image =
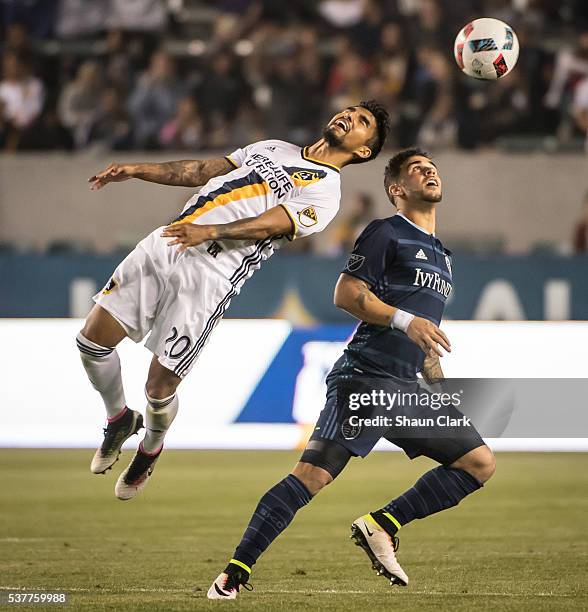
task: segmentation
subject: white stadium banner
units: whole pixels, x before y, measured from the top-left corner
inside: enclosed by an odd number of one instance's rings
[[[264,415],[264,422],[235,422],[262,380],[273,377],[272,384],[281,385],[280,376],[270,366],[294,329],[288,322],[279,320],[224,320],[219,325],[195,367],[180,387],[180,411],[166,439],[166,448],[285,449],[300,448],[322,406],[324,395],[324,375],[345,345],[342,341],[309,340],[302,346],[299,371],[293,373],[295,387],[289,411],[290,422],[273,422],[271,413]],[[101,439],[104,414],[100,399],[85,376],[74,339],[83,323],[78,319],[0,319],[0,368],[4,382],[1,408],[0,447],[95,447]],[[586,378],[585,348],[588,340],[588,322],[466,322],[446,321],[442,326],[452,341],[453,351],[442,360],[446,377],[467,378]],[[119,347],[127,400],[133,408],[143,410],[145,403],[143,391],[151,354],[144,347],[125,340]],[[588,450],[588,438],[519,438],[492,439],[488,442],[495,450]],[[392,450],[391,444],[383,442],[377,448]],[[136,438],[127,444],[136,445]]]

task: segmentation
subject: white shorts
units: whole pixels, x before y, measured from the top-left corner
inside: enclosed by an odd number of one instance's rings
[[[133,341],[140,342],[151,331],[145,346],[158,357],[159,362],[182,378],[189,372],[208,340],[212,331],[221,319],[232,298],[237,292],[229,280],[216,271],[212,262],[208,263],[203,255],[192,248],[180,255],[177,247],[166,246],[170,239],[161,238],[162,226],[147,236],[135,248],[118,266],[103,290],[93,300],[116,318]]]

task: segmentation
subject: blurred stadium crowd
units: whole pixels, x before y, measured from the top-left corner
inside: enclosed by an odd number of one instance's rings
[[[588,1],[579,0],[267,0],[0,0],[2,79],[0,83],[0,148],[6,151],[101,148],[106,150],[155,149],[223,149],[271,136],[303,144],[315,138],[325,119],[335,110],[371,96],[383,100],[394,116],[394,129],[389,146],[408,146],[417,142],[430,148],[453,147],[472,149],[497,145],[511,150],[536,148],[565,149],[581,146],[588,127]],[[508,78],[493,84],[462,77],[453,62],[453,38],[466,21],[482,15],[497,17],[515,26],[522,48],[519,68]]]

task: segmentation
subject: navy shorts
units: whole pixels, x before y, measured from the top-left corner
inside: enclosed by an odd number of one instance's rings
[[[368,455],[379,440],[383,438],[403,449],[410,459],[420,456],[426,456],[444,465],[449,465],[470,451],[485,444],[483,440],[473,424],[450,401],[449,397],[440,398],[439,394],[431,393],[420,386],[417,381],[410,381],[389,377],[380,377],[354,373],[348,369],[340,369],[336,366],[327,378],[327,397],[325,407],[321,412],[311,439],[316,440],[331,440],[345,447],[352,455],[364,457]]]

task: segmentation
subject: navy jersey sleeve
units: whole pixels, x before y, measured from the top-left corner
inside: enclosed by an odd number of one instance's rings
[[[387,220],[375,220],[366,227],[357,240],[343,272],[367,282],[370,286],[374,286],[380,279],[386,268],[394,258],[396,251],[397,243],[394,229]]]

